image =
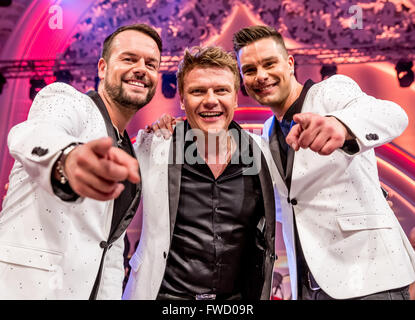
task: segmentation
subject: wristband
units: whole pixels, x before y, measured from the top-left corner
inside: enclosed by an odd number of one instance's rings
[[[73,143],[62,150],[61,154],[57,161],[56,169],[59,176],[59,181],[61,184],[65,184],[69,181],[64,171],[65,160],[70,152],[82,143]]]

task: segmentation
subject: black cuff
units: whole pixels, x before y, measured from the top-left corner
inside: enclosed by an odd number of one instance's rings
[[[357,139],[352,139],[354,140],[346,140],[344,144],[341,148],[343,151],[350,155],[351,155],[355,154],[359,152],[359,146],[356,140]]]
[[[77,200],[80,196],[74,192],[68,182],[64,184],[62,184],[58,181],[52,178],[52,187],[54,194],[62,200],[65,201],[69,202],[73,202]]]

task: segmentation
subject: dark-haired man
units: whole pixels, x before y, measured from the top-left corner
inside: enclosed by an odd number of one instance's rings
[[[300,299],[408,299],[408,285],[415,280],[415,254],[399,223],[382,194],[378,176],[374,148],[390,141],[401,134],[409,122],[404,111],[394,103],[376,99],[365,94],[353,80],[343,75],[335,75],[315,85],[310,79],[302,86],[294,76],[294,58],[287,53],[282,37],[274,28],[263,26],[253,26],[237,31],[233,40],[244,85],[249,95],[261,104],[270,106],[274,114],[264,125],[263,138],[268,141],[278,172],[276,183],[279,192],[284,236],[293,284],[293,297],[297,296],[297,278]]]
[[[138,164],[125,128],[136,112],[150,101],[154,94],[157,85],[162,46],[160,38],[155,29],[143,24],[120,27],[105,40],[101,59],[98,64],[98,74],[101,81],[97,92],[90,92],[86,95],[63,83],[55,83],[46,87],[37,94],[29,113],[28,120],[14,127],[9,134],[8,143],[10,153],[16,159],[10,178],[10,183],[0,219],[0,299],[121,299],[124,274],[123,261],[123,238],[125,231],[137,208],[140,194]]]

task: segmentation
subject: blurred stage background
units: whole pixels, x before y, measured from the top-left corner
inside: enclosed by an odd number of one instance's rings
[[[402,135],[389,144],[377,149],[378,165],[382,184],[390,192],[394,210],[407,234],[415,227],[415,91],[413,62],[415,58],[415,0],[367,1],[295,0],[291,1],[255,0],[60,0],[0,0],[0,209],[13,161],[7,150],[7,135],[11,127],[26,119],[33,97],[45,85],[55,81],[68,82],[84,93],[96,86],[97,64],[104,38],[121,25],[139,22],[148,23],[156,27],[163,39],[164,48],[160,80],[154,100],[138,113],[128,128],[131,137],[135,136],[137,131],[155,120],[163,113],[182,115],[175,83],[175,72],[184,48],[196,45],[219,45],[228,50],[232,50],[231,38],[234,32],[249,25],[266,24],[276,27],[285,37],[287,46],[296,59],[296,76],[302,84],[309,78],[317,82],[335,72],[353,77],[365,92],[378,98],[391,100],[401,105],[410,117],[409,126]],[[240,106],[235,118],[248,129],[261,128],[262,124],[271,114],[268,109],[260,106],[241,91],[238,96]],[[278,262],[274,279],[277,298],[288,299],[290,295],[284,248],[280,235],[277,241]],[[141,228],[140,210],[128,230],[130,248],[127,255],[131,255],[138,240]]]

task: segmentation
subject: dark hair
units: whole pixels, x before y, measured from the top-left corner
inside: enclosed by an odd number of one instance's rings
[[[155,29],[150,26],[146,24],[131,24],[133,25],[128,25],[120,27],[111,34],[104,40],[102,54],[102,58],[108,60],[110,53],[112,43],[114,38],[120,33],[129,30],[134,30],[145,34],[151,37],[156,43],[161,54],[162,51],[162,41],[159,35]]]
[[[185,50],[183,58],[179,64],[177,74],[177,81],[180,95],[183,95],[184,81],[184,76],[196,67],[209,68],[209,67],[228,68],[233,73],[235,82],[234,83],[235,91],[238,92],[240,85],[240,77],[236,60],[232,54],[219,47],[215,46],[202,47],[196,46]]]
[[[252,26],[241,29],[233,35],[233,44],[236,55],[240,49],[256,41],[266,38],[273,38],[277,43],[277,44],[281,45],[284,50],[284,52],[288,55],[282,35],[274,28],[269,26]]]

